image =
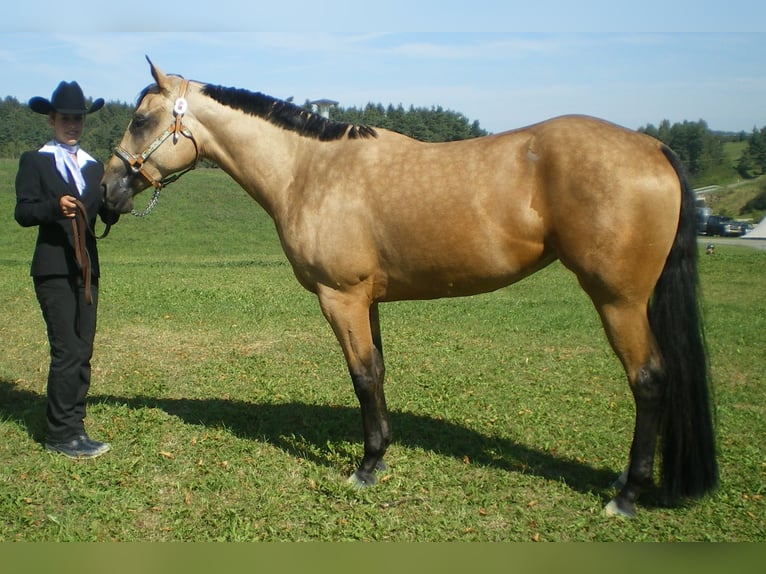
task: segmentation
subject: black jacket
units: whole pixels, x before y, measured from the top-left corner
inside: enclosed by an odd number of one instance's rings
[[[71,220],[62,214],[59,205],[60,197],[68,194],[79,198],[84,205],[93,229],[97,213],[105,224],[114,224],[119,218],[119,214],[106,209],[102,202],[100,185],[104,170],[103,164],[97,161],[88,162],[82,170],[86,186],[84,193],[80,196],[74,183],[68,183],[57,171],[54,154],[40,151],[30,151],[22,154],[16,178],[17,203],[15,210],[15,220],[24,227],[39,226],[38,236],[31,266],[31,276],[62,275],[73,275],[79,273],[75,257],[73,233]],[[100,276],[98,252],[95,238],[90,233],[86,233],[86,245],[90,255],[92,277]]]

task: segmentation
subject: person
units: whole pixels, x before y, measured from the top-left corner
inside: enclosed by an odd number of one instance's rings
[[[91,439],[85,431],[86,397],[90,385],[92,353],[97,321],[99,262],[96,240],[92,233],[97,213],[105,224],[112,225],[119,219],[119,214],[108,210],[102,202],[100,182],[104,172],[104,165],[79,147],[86,115],[99,110],[104,104],[103,98],[95,99],[88,108],[79,83],[62,81],[54,91],[50,100],[40,97],[32,97],[28,103],[32,111],[46,115],[54,138],[37,150],[21,154],[15,185],[17,197],[15,219],[23,227],[38,226],[38,234],[30,268],[35,291],[47,329],[50,351],[50,363],[47,382],[47,400],[45,449],[72,458],[94,458],[110,450],[110,444]],[[85,234],[84,245],[77,240],[78,201],[87,216],[87,224],[80,219],[80,234]]]

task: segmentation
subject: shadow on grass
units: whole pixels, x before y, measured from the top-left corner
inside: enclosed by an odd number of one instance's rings
[[[306,404],[302,403],[256,404],[230,399],[207,398],[203,399],[169,399],[140,396],[131,398],[105,395],[92,395],[88,404],[125,405],[132,409],[157,408],[187,423],[226,429],[240,438],[265,441],[287,452],[329,467],[329,458],[320,454],[327,451],[328,441],[362,442],[361,416],[358,408]],[[468,455],[473,463],[542,477],[549,480],[562,481],[574,490],[585,493],[595,493],[607,499],[615,493],[608,487],[617,476],[614,468],[595,468],[585,463],[533,448],[502,437],[488,436],[448,421],[412,413],[393,411],[390,415],[395,443],[461,459]],[[0,419],[16,421],[23,425],[34,440],[43,441],[46,397],[18,387],[8,380],[0,380]],[[642,499],[642,506],[653,506],[652,497],[648,491]],[[305,444],[313,445],[316,449],[306,449]]]

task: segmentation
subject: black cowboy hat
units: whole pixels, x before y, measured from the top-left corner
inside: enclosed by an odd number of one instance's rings
[[[82,89],[77,82],[66,82],[62,81],[55,90],[52,95],[50,101],[42,97],[34,97],[29,100],[29,107],[35,112],[46,115],[53,111],[65,114],[88,114],[99,110],[104,104],[103,98],[99,98],[93,101],[90,108],[86,108],[85,100]]]

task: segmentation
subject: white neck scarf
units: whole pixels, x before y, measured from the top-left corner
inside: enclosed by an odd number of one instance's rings
[[[69,146],[57,141],[53,140],[45,145],[40,151],[46,152],[54,154],[57,169],[63,178],[68,182],[74,181],[80,195],[82,195],[86,186],[84,178],[81,171],[81,166],[90,161],[95,161],[90,155],[85,152],[77,145],[73,146]]]

